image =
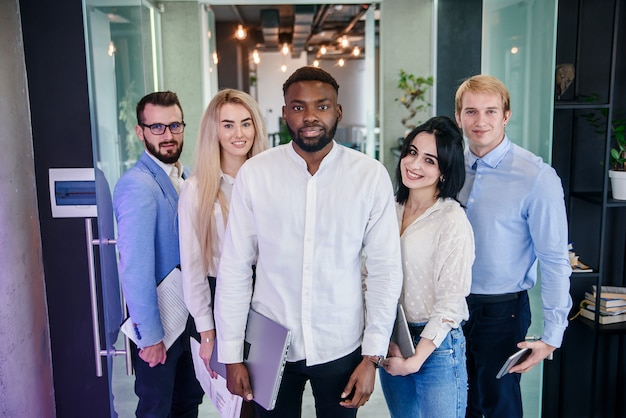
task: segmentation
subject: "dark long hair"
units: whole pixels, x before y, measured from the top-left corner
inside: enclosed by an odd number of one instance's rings
[[[409,133],[403,142],[400,157],[396,169],[396,182],[397,186],[396,201],[401,204],[405,203],[409,195],[409,188],[403,184],[401,173],[401,160],[408,154],[411,142],[419,133],[424,132],[435,135],[439,168],[443,178],[437,185],[439,198],[456,198],[464,183],[465,179],[464,148],[463,136],[457,124],[450,118],[446,116],[435,116],[417,127]]]

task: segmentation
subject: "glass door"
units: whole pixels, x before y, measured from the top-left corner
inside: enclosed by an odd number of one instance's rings
[[[557,6],[557,0],[542,1],[526,0],[519,1],[483,0],[482,72],[497,77],[507,86],[511,96],[512,117],[506,129],[511,141],[542,157],[550,165],[552,152],[552,132]],[[541,416],[543,372],[543,362],[521,377],[521,386],[524,412],[529,416]],[[532,315],[532,323],[526,338],[539,338],[543,332],[543,313],[539,278],[538,283],[529,293]]]
[[[99,263],[93,276],[100,280],[92,289],[92,299],[97,306],[94,310],[101,320],[94,324],[94,340],[104,363],[96,366],[97,373],[106,374],[110,383],[110,399],[112,416],[133,416],[136,405],[133,388],[134,380],[124,337],[119,330],[119,326],[125,316],[117,271],[117,253],[115,247],[116,236],[111,197],[114,186],[123,173],[134,164],[143,151],[143,144],[137,139],[134,129],[136,122],[135,104],[148,92],[160,88],[160,13],[152,4],[139,0],[83,0],[83,14],[85,31],[94,159],[98,211],[97,226],[89,224],[87,233]]]

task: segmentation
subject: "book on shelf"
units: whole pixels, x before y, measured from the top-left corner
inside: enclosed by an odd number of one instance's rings
[[[623,322],[626,322],[626,313],[615,315],[604,315],[600,314],[598,319],[599,324],[605,325]],[[580,314],[581,316],[595,322],[595,312],[589,310],[585,308],[580,308]]]
[[[610,286],[601,286],[601,297],[606,298],[615,299],[617,298],[626,299],[626,287]],[[592,285],[592,294],[595,296],[597,289],[597,285]]]
[[[603,308],[626,306],[626,298],[622,298],[608,297],[604,294],[601,294],[600,301],[600,306]],[[596,304],[596,294],[587,292],[585,294],[585,298],[589,303]]]
[[[600,309],[600,314],[605,315],[616,315],[624,313],[626,313],[626,304],[625,306],[607,307],[606,308],[601,306]],[[591,303],[586,300],[585,307],[586,308],[592,311],[595,311],[595,304]]]

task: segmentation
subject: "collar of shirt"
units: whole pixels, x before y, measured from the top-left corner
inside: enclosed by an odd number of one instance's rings
[[[504,139],[498,146],[481,158],[477,156],[470,150],[469,153],[469,164],[471,168],[476,163],[486,165],[492,168],[496,168],[510,149],[512,144],[506,135],[505,135]]]
[[[143,151],[152,159],[156,162],[158,166],[162,168],[169,178],[173,170],[177,170],[177,176],[182,178],[183,168],[181,163],[177,162],[174,164],[167,164],[163,162],[147,151]]]
[[[220,175],[221,179],[232,186],[233,185],[235,180],[234,177],[231,176],[225,173],[220,170]]]
[[[329,164],[336,159],[339,152],[337,143],[333,140],[332,142],[333,146],[329,152],[322,160],[319,168],[320,170],[325,166]],[[288,147],[288,155],[299,165],[303,167],[307,171],[307,163],[295,150],[293,146],[293,141],[290,142],[291,146]]]

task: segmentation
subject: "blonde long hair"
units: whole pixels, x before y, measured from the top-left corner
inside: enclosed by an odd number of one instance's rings
[[[255,130],[254,143],[247,156],[249,158],[265,150],[269,147],[266,127],[257,102],[247,93],[233,89],[225,89],[217,93],[213,98],[206,109],[200,126],[200,130],[195,152],[195,171],[193,175],[196,177],[198,190],[198,209],[196,214],[195,225],[200,244],[203,266],[206,272],[213,266],[213,255],[211,245],[211,241],[215,234],[217,221],[213,212],[214,203],[218,201],[221,207],[223,215],[222,221],[226,223],[228,212],[228,204],[220,189],[221,167],[221,148],[219,139],[220,111],[223,105],[227,103],[239,104],[245,107],[250,113]]]

